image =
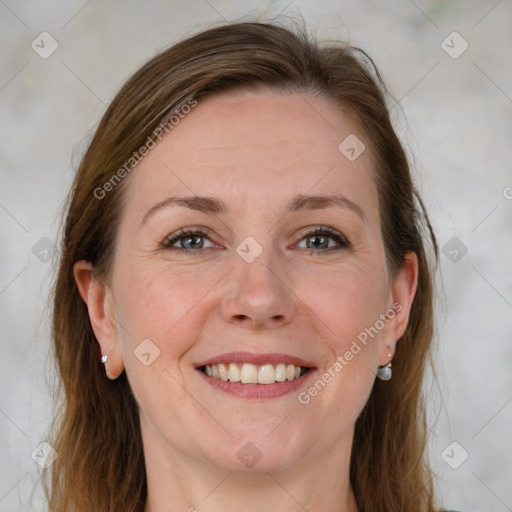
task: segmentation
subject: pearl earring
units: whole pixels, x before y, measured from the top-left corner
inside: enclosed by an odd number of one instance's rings
[[[379,379],[385,381],[390,380],[392,376],[392,367],[391,362],[386,365],[380,366],[378,366],[377,370],[377,374],[376,374]],[[391,358],[393,354],[388,354],[388,357]]]
[[[105,370],[107,378],[111,380],[114,380],[118,377],[113,376],[108,370],[105,365]],[[108,359],[108,356],[106,355],[102,355],[101,360],[101,361],[104,365],[107,361]]]

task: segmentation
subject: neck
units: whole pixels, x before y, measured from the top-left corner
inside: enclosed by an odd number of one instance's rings
[[[358,512],[354,495],[349,482],[350,448],[352,437],[348,444],[343,440],[328,453],[321,457],[311,457],[283,471],[256,471],[256,465],[250,470],[241,472],[215,466],[207,462],[189,457],[171,448],[162,439],[153,437],[144,441],[148,490],[145,512],[221,512],[240,510],[247,512],[296,512],[300,510],[318,510],[342,512]]]

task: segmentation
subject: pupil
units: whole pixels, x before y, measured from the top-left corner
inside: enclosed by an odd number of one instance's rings
[[[201,237],[196,235],[184,239],[184,240],[182,245],[186,245],[189,243],[191,243],[192,247],[194,247],[196,242],[198,245],[202,245],[200,241]],[[187,248],[189,247],[184,247]]]
[[[328,246],[327,237],[323,236],[315,235],[311,237],[310,236],[310,240],[320,240],[320,243],[312,243],[313,248],[324,247],[324,248]],[[327,246],[326,244],[327,241]]]

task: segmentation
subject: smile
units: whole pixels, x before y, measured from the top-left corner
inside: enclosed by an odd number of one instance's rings
[[[199,369],[209,377],[226,381],[245,384],[273,384],[277,382],[291,381],[297,379],[305,374],[310,369],[305,367],[289,364],[279,363],[275,365],[268,363],[261,365],[256,365],[248,363],[239,364],[235,363],[222,363],[218,364],[206,364]]]
[[[308,361],[288,354],[259,354],[243,351],[238,351],[219,355],[210,359],[198,363],[194,366],[206,383],[221,391],[243,398],[263,399],[279,397],[292,392],[303,386],[308,378],[315,373],[316,367]]]

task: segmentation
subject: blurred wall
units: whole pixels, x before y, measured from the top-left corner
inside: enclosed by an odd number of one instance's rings
[[[37,482],[42,469],[36,462],[53,412],[47,379],[51,379],[47,311],[47,298],[56,261],[55,246],[59,236],[60,208],[89,136],[120,86],[144,61],[168,45],[211,23],[253,15],[304,17],[310,30],[322,38],[345,39],[367,50],[379,66],[399,103],[394,111],[399,132],[414,159],[415,175],[442,248],[439,273],[436,378],[432,383],[430,452],[445,507],[498,512],[512,510],[512,371],[512,271],[511,267],[512,241],[512,58],[512,4],[507,1],[472,1],[396,0],[383,2],[350,0],[282,1],[215,0],[102,2],[82,0],[45,2],[2,0],[0,4],[0,176],[0,302],[1,336],[0,379],[0,511],[46,510]]]

